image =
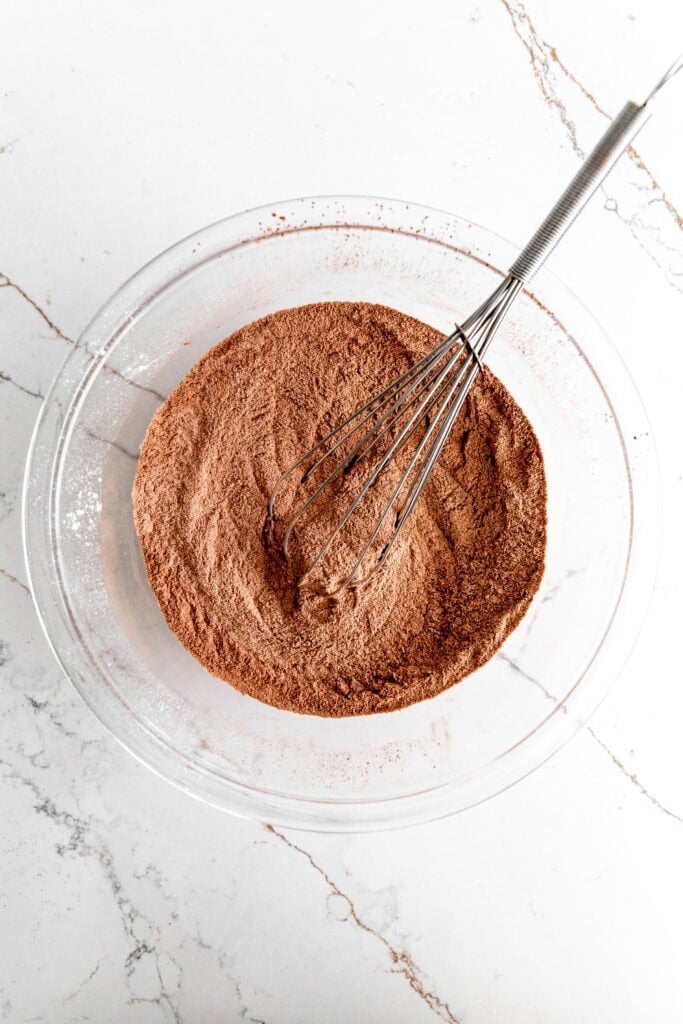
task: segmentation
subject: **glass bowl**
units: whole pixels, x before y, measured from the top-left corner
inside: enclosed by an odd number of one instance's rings
[[[321,719],[284,712],[251,699],[212,677],[183,649],[166,625],[148,584],[132,517],[131,492],[139,444],[158,404],[207,349],[243,324],[280,308],[324,300],[362,300],[390,305],[447,331],[487,295],[518,253],[512,245],[466,219],[412,204],[372,198],[319,197],[288,201],[239,214],[200,231],[154,259],[119,290],[89,324],[56,377],[39,417],[28,460],[24,494],[24,539],[30,582],[43,627],[62,667],[88,705],[121,743],[151,768],[186,791],[228,811],[285,826],[334,831],[356,831],[399,826],[447,815],[489,798],[537,767],[581,726],[602,698],[624,662],[644,615],[654,574],[659,534],[656,462],[645,416],[628,373],[602,330],[574,296],[546,271],[520,295],[487,360],[533,422],[544,451],[549,495],[547,566],[542,586],[523,622],[489,663],[448,692],[398,712],[351,719]]]

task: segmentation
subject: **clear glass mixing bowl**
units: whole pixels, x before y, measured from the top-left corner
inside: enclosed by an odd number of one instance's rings
[[[158,773],[189,792],[228,811],[279,824],[319,830],[367,830],[419,822],[461,810],[502,790],[539,765],[585,722],[613,681],[632,644],[649,599],[659,536],[657,471],[648,426],[636,391],[616,352],[590,314],[553,276],[542,272],[516,302],[488,361],[530,417],[544,450],[549,494],[547,567],[542,587],[524,621],[488,665],[437,698],[394,713],[343,720],[318,719],[277,711],[214,679],[185,651],[168,629],[149,588],[132,518],[131,491],[139,443],[158,404],[208,348],[246,322],[278,309],[322,300],[360,300],[389,304],[448,332],[491,290],[517,253],[513,247],[483,228],[449,214],[401,202],[366,198],[308,198],[248,211],[208,227],[157,257],[119,290],[87,327],[57,376],[37,424],[27,466],[24,499],[25,548],[31,587],[46,634],[62,667],[89,706],[125,747]]]

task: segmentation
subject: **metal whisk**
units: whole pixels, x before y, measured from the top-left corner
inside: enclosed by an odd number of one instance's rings
[[[344,486],[352,476],[359,476],[362,464],[368,468],[359,488],[333,523],[315,553],[308,559],[298,581],[300,587],[310,585],[315,569],[321,569],[340,535],[378,480],[403,455],[404,463],[360,550],[355,552],[339,578],[313,588],[331,597],[368,582],[381,569],[418,499],[439,456],[496,333],[519,292],[528,283],[651,114],[653,99],[683,65],[682,54],[641,105],[628,101],[590,153],[574,178],[509,270],[503,281],[471,316],[385,388],[360,407],[285,470],[273,489],[268,506],[269,520],[275,525],[275,498],[285,482],[299,472],[298,488],[308,487],[284,529],[280,545],[286,558],[297,526],[314,514],[335,487],[344,496],[348,488]],[[371,563],[367,571],[361,571],[368,558]],[[414,448],[407,447],[412,438]]]

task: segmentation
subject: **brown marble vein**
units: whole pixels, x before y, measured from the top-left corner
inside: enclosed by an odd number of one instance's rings
[[[636,149],[631,146],[627,152],[636,174],[629,182],[611,180],[602,190],[606,196],[605,208],[617,216],[652,260],[666,273],[668,282],[679,290],[683,290],[676,278],[681,276],[683,256],[678,233],[683,227],[683,217]],[[610,115],[593,94],[572,72],[559,55],[556,48],[541,37],[530,17],[522,0],[500,0],[510,18],[514,32],[526,49],[534,76],[544,100],[550,109],[555,110],[577,156],[583,159],[586,153],[578,138],[576,122],[562,93],[563,84],[572,85],[595,112],[608,119]],[[624,206],[632,207],[632,211],[629,215],[621,212]],[[645,193],[647,197],[644,202],[642,197],[632,193]],[[676,257],[676,266],[671,265],[672,255]]]
[[[659,193],[661,200],[677,225],[683,230],[683,218],[669,197],[658,182],[634,146],[630,146],[627,151],[627,155],[634,165],[646,175],[651,189]],[[590,91],[581,83],[560,58],[555,47],[549,47],[550,58],[555,62],[570,82],[576,86],[597,112],[609,120],[611,116]],[[512,15],[509,4],[511,0],[502,0]],[[579,156],[584,154],[580,147],[576,150]],[[547,98],[547,102],[552,105],[552,99]]]
[[[10,582],[15,584],[19,586],[26,594],[30,596],[30,590],[28,586],[16,577],[8,572],[8,571],[0,567],[0,575],[6,579]]]
[[[12,280],[5,274],[0,271],[0,287],[8,287],[16,291],[39,315],[55,335],[69,344],[75,344],[74,340],[64,334],[43,309],[21,286]]]
[[[372,928],[360,917],[350,897],[340,889],[324,870],[305,849],[295,844],[271,825],[265,825],[266,830],[306,859],[314,870],[322,877],[333,895],[345,901],[349,908],[348,916],[358,928],[377,939],[387,949],[393,965],[392,972],[403,976],[417,996],[439,1017],[450,1024],[461,1024],[447,1003],[442,1000],[434,993],[426,989],[420,979],[420,970],[407,952],[397,949],[379,932]]]

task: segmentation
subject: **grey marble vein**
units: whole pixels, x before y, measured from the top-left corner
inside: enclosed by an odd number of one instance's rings
[[[77,988],[68,995],[64,997],[63,1002],[65,1004],[71,1001],[83,992],[83,990],[99,971],[101,967],[101,961],[98,960],[94,968],[89,973],[85,979],[79,984]]]
[[[640,793],[649,800],[651,804],[669,817],[683,824],[683,817],[664,805],[658,798],[641,783],[636,773],[631,773],[617,757],[609,747],[596,733],[592,726],[587,725],[585,730],[609,757],[611,761]],[[523,669],[518,662],[500,651],[497,657],[509,665],[512,670],[540,690],[546,699],[557,705],[557,698],[536,678]],[[566,708],[562,705],[561,710],[566,714]]]
[[[56,336],[73,347],[81,347],[81,343],[62,332],[36,300],[31,297],[20,285],[11,279],[5,273],[0,272],[0,288],[5,287],[13,290],[27,303],[33,308]],[[166,397],[155,389],[131,379],[107,362],[103,368],[105,373],[114,376],[138,390],[144,391],[160,402],[164,401]],[[83,350],[89,354],[93,354],[86,346]],[[36,393],[33,397],[42,398],[43,396]]]
[[[104,437],[98,434],[90,428],[85,428],[85,434],[92,439],[103,444],[110,446],[116,449],[132,461],[137,462],[139,458],[139,455],[132,452],[116,441]]]
[[[14,510],[18,494],[18,488],[15,486],[8,486],[0,490],[0,521],[8,517]]]
[[[636,774],[629,772],[625,765],[621,762],[607,745],[595,732],[592,726],[588,725],[587,731],[609,757],[612,762],[636,788],[639,792],[651,802],[655,807],[666,815],[683,824],[683,817],[661,803],[640,781]]]
[[[26,700],[32,710],[34,715],[38,717],[45,717],[57,731],[67,738],[76,742],[82,755],[88,747],[94,747],[104,752],[105,744],[101,738],[86,738],[80,731],[69,728],[57,710],[51,706],[51,702],[47,699],[40,701],[31,695],[26,693]]]
[[[214,956],[224,976],[232,986],[240,1005],[239,1018],[251,1024],[267,1024],[264,1019],[250,1015],[243,993],[243,987],[239,978],[231,970],[228,958],[222,951],[218,950],[204,939],[201,929],[197,926],[195,939],[199,947]]]
[[[4,768],[6,776],[22,784],[30,793],[34,801],[33,808],[36,815],[45,816],[60,831],[65,834],[63,839],[53,844],[58,857],[69,857],[88,858],[99,864],[110,893],[118,912],[130,948],[123,965],[125,976],[130,978],[137,963],[144,958],[150,957],[159,985],[159,995],[151,1000],[144,1000],[139,997],[131,997],[131,1001],[150,1001],[166,1008],[176,1024],[183,1024],[176,1006],[173,995],[167,991],[159,962],[160,953],[156,947],[135,935],[142,921],[149,931],[153,931],[151,923],[133,903],[127,893],[106,842],[96,829],[92,821],[58,807],[49,795],[32,779],[19,771],[4,759],[0,759],[0,765]],[[84,983],[92,979],[97,971],[93,970]]]
[[[37,391],[33,391],[12,378],[10,375],[1,370],[0,371],[0,381],[7,383],[13,386],[23,393],[31,397],[42,400],[44,397],[42,393]]]

